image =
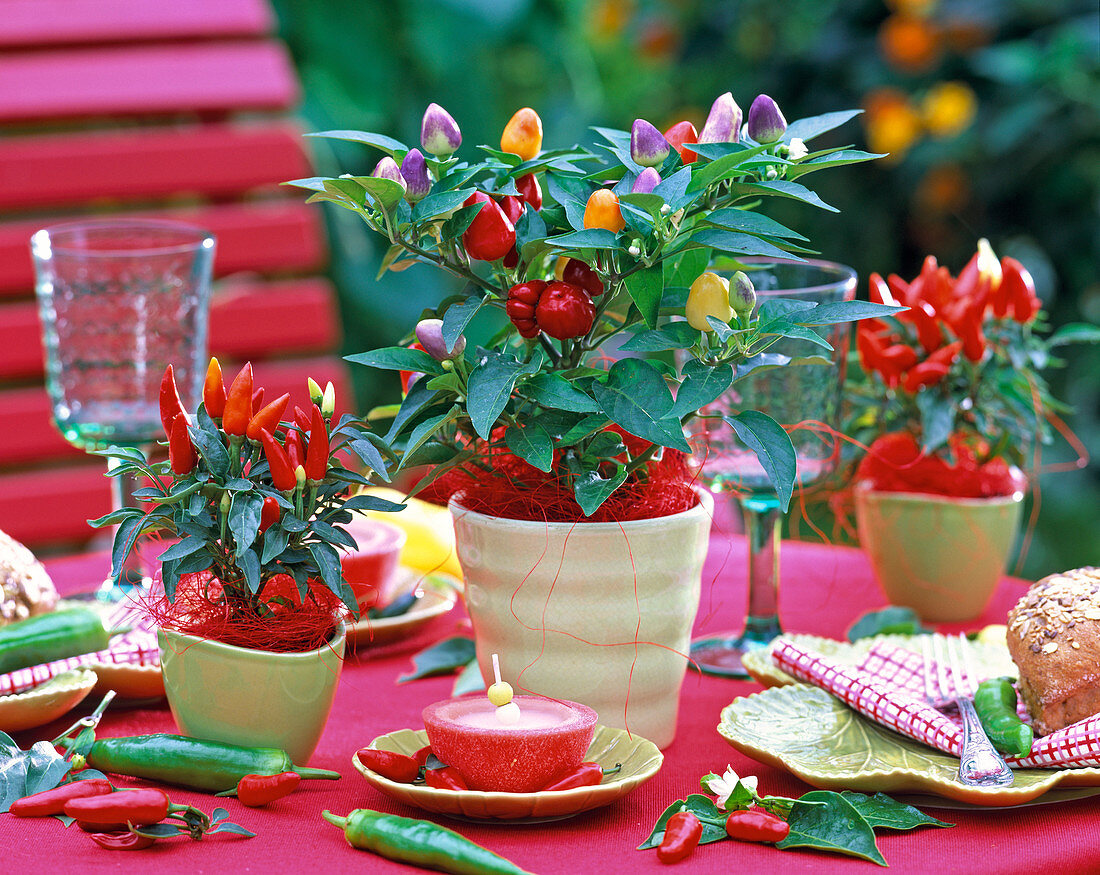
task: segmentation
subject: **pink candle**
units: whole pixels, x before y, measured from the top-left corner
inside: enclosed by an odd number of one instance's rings
[[[446,764],[459,770],[470,789],[510,792],[536,792],[573,771],[583,762],[595,728],[597,713],[583,704],[530,696],[517,696],[513,700],[520,710],[519,721],[512,723],[501,722],[494,705],[482,695],[439,701],[424,709],[423,718],[433,753]]]
[[[374,606],[384,606],[394,599],[394,587],[400,579],[397,571],[400,553],[406,539],[405,532],[400,528],[372,518],[359,516],[345,527],[357,543],[357,549],[344,554],[341,561],[343,575],[355,593],[360,607],[364,609]]]

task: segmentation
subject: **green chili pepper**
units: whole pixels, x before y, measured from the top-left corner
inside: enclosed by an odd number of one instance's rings
[[[77,608],[48,613],[5,626],[0,630],[0,674],[38,664],[105,649],[111,639],[99,614],[87,609]]]
[[[252,774],[273,775],[293,771],[302,777],[333,780],[340,778],[339,772],[295,766],[284,751],[272,748],[250,748],[175,735],[159,734],[143,736],[108,738],[96,741],[87,755],[88,765],[105,772],[162,781],[196,789],[217,792],[234,788],[244,776]]]
[[[1030,754],[1033,738],[1032,728],[1021,720],[1017,712],[1017,693],[1009,678],[994,678],[981,682],[974,696],[974,704],[981,723],[994,746],[1002,753],[1022,757]]]
[[[348,843],[356,848],[371,851],[388,859],[459,875],[530,875],[516,865],[453,831],[426,821],[385,814],[367,809],[355,809],[346,818],[337,816],[326,810],[321,813],[325,819],[343,829]]]

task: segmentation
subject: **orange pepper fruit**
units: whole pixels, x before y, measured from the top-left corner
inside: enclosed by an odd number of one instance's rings
[[[583,223],[585,228],[603,228],[616,233],[622,230],[625,226],[617,195],[609,189],[598,189],[589,197],[585,209]]]
[[[506,124],[501,137],[501,151],[516,154],[526,162],[536,157],[541,148],[543,137],[542,119],[532,108],[524,107],[517,111]]]

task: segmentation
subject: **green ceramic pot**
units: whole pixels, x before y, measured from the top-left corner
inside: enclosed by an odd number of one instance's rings
[[[301,653],[274,653],[233,646],[165,629],[158,630],[165,689],[171,710],[182,734],[244,746],[278,748],[286,751],[296,764],[306,764],[317,745],[331,709],[342,664],[347,631],[342,621],[333,639],[321,648]]]
[[[856,484],[855,501],[860,540],[880,584],[892,604],[912,607],[922,619],[932,622],[967,622],[982,615],[1005,569],[1020,519],[1023,493],[990,498],[957,498],[925,494],[875,491]]]

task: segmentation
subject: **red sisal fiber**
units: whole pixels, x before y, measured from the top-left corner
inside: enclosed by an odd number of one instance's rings
[[[279,575],[266,582],[261,592],[265,598],[263,611],[232,610],[220,583],[205,572],[183,575],[176,590],[174,601],[170,602],[158,584],[144,599],[144,607],[159,625],[175,631],[244,648],[282,653],[303,652],[323,647],[332,637],[337,615],[346,610],[337,596],[320,583],[311,584],[304,603],[300,602],[293,579],[287,575]]]

